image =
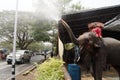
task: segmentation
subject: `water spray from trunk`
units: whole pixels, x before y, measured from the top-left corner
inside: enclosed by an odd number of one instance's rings
[[[62,4],[60,4],[60,0],[38,0],[35,6],[36,8],[36,15],[42,20],[48,20],[52,21],[50,20],[56,21],[60,20],[62,14],[61,13],[62,8]]]

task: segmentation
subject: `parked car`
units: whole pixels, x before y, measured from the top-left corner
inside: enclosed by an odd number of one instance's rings
[[[16,50],[16,56],[15,60],[17,64],[18,62],[21,63],[30,62],[31,56],[31,52],[28,50]],[[12,62],[12,53],[11,53],[8,55],[7,56],[6,60],[8,64],[11,64]]]
[[[1,60],[5,60],[7,55],[7,51],[5,51],[2,49],[0,49],[0,58]]]

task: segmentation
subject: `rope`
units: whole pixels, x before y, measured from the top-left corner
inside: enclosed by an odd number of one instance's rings
[[[80,51],[79,46],[76,46],[74,47],[75,55],[74,63],[78,62],[80,58]]]

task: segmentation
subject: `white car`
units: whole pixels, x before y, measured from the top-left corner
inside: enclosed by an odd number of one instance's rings
[[[21,63],[27,62],[30,62],[31,56],[31,52],[28,50],[16,50],[16,54],[15,58],[16,56],[15,61]],[[12,62],[12,53],[11,53],[8,55],[7,56],[6,60],[8,64],[11,64]]]

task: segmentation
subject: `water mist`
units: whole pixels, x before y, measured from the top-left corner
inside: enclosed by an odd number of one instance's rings
[[[62,16],[61,12],[62,8],[62,4],[59,3],[61,3],[60,0],[50,0],[52,1],[48,0],[38,0],[36,4],[35,5],[36,9],[36,13],[35,14],[42,20],[56,21],[59,22],[57,21],[61,19],[61,14]]]

